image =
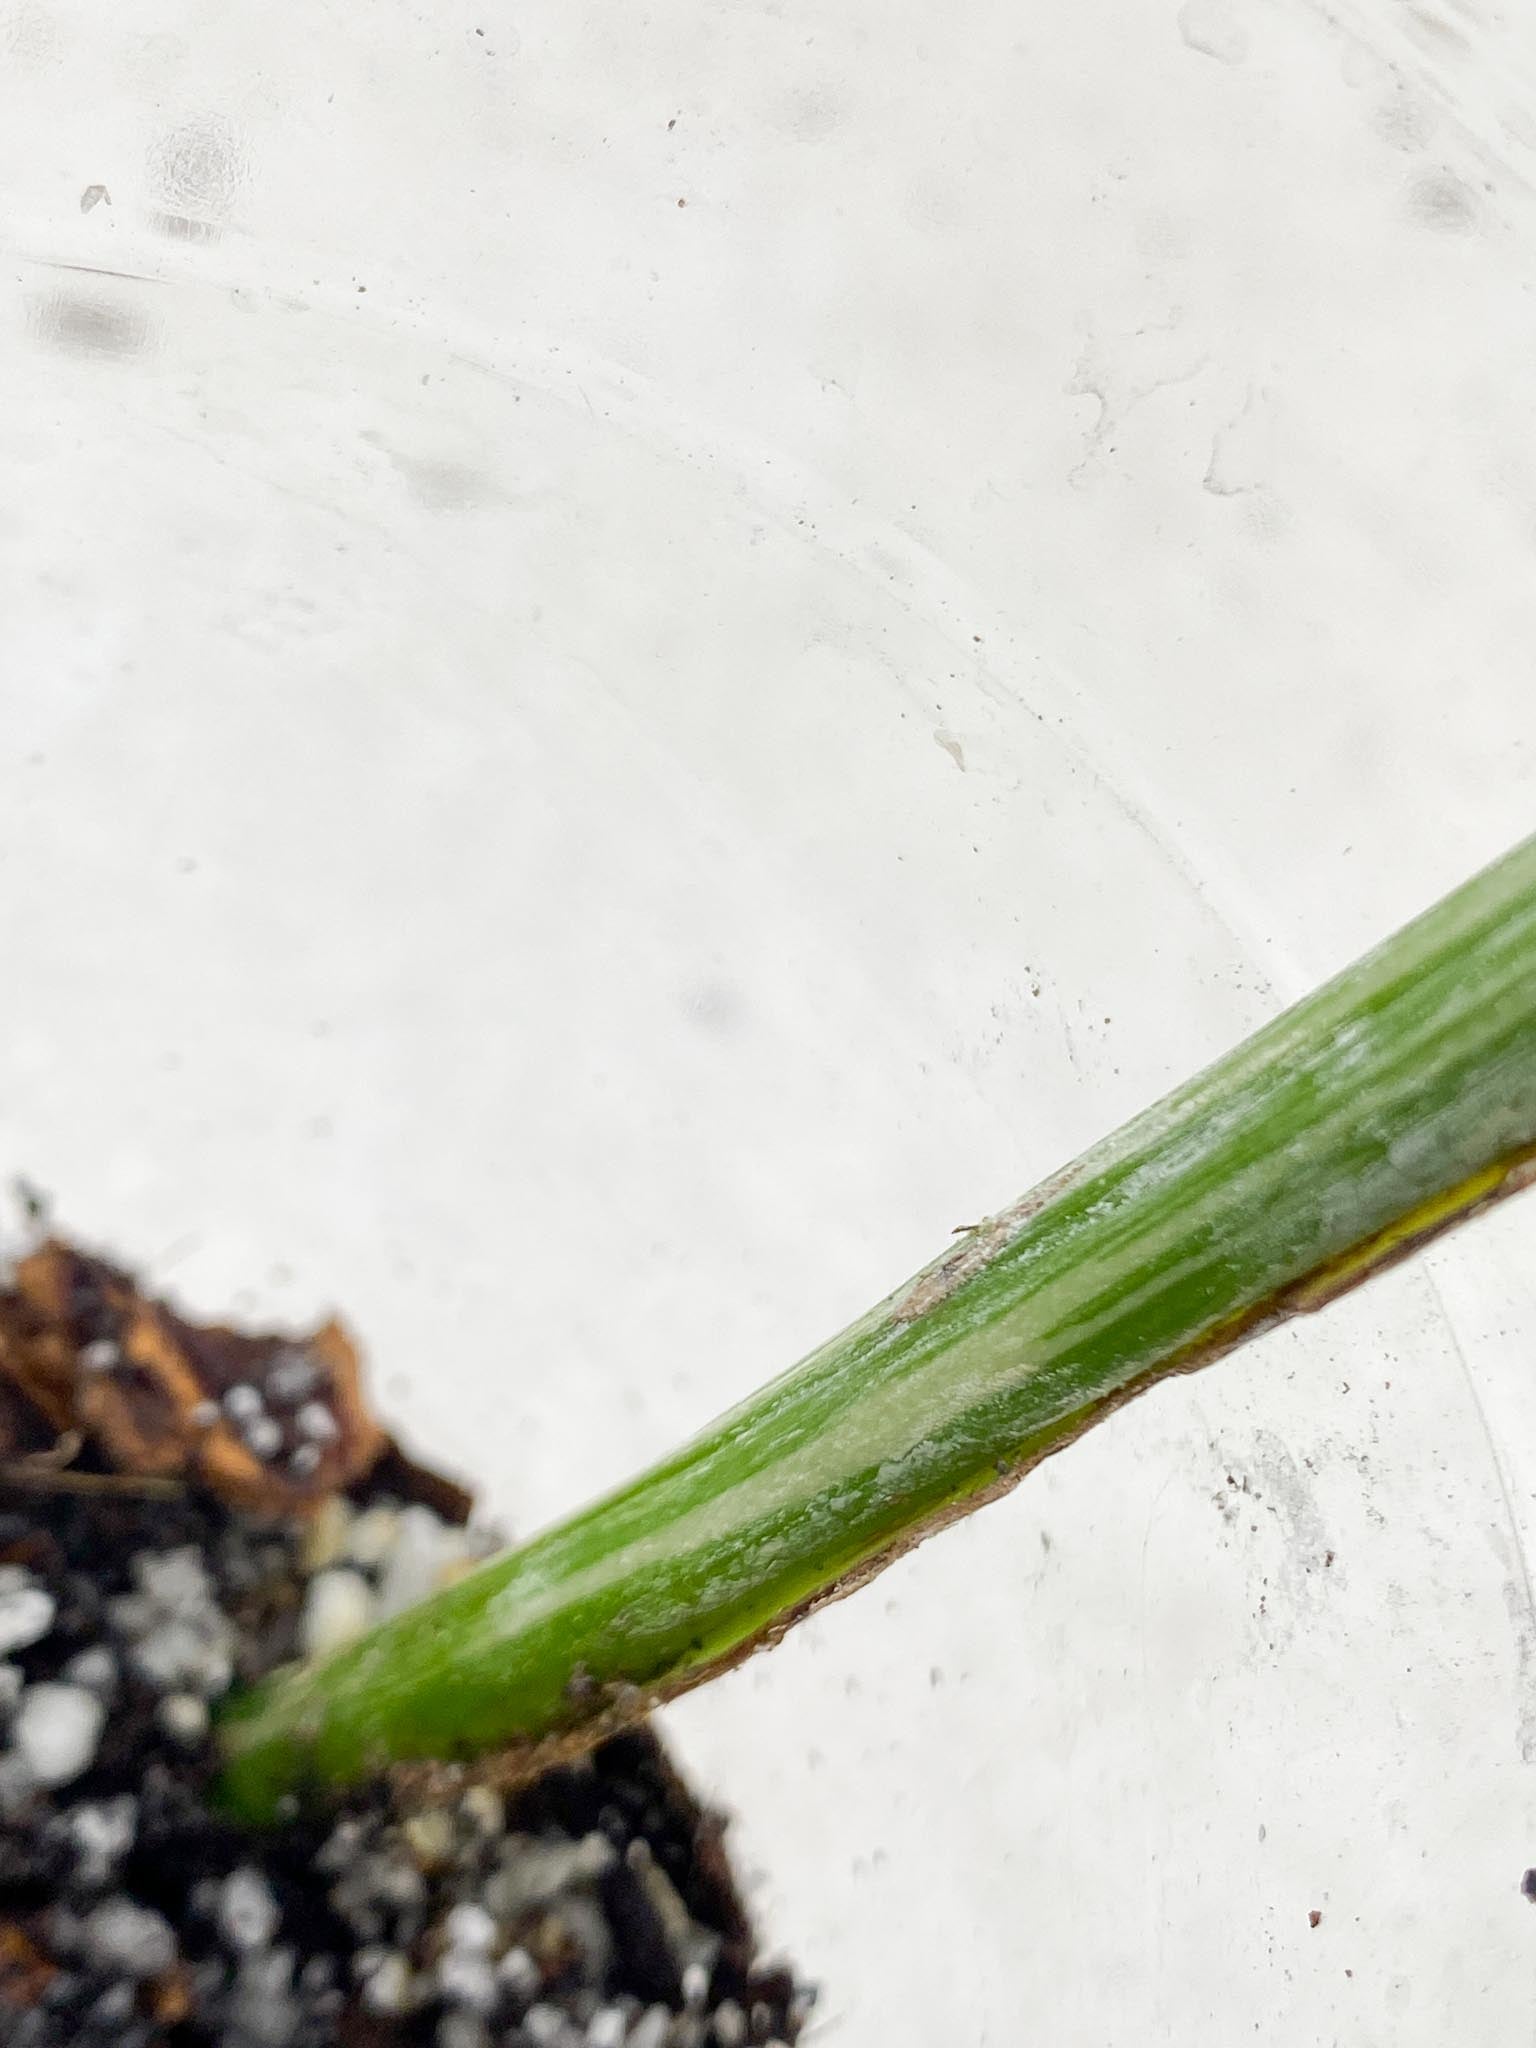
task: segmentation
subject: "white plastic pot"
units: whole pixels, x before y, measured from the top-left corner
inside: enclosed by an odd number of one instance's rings
[[[1530,828],[1536,623],[1536,28],[1470,3],[905,4],[323,5],[281,13],[219,0],[5,0],[0,33],[0,1164],[54,1191],[63,1215],[202,1305],[298,1316],[334,1299],[364,1331],[389,1409],[526,1528],[620,1476],[849,1318],[935,1250]],[[1130,1409],[996,1507],[667,1719],[737,1829],[767,1926],[826,1987],[827,2039],[888,2047],[1510,2042],[1530,2028],[1534,1923],[1517,1885],[1536,1855],[1532,1206],[1517,1203],[1429,1261]]]

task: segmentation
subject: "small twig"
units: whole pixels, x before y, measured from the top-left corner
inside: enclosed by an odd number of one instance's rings
[[[83,1446],[84,1438],[79,1430],[71,1428],[63,1431],[51,1445],[27,1455],[16,1463],[28,1470],[53,1472],[71,1466]]]
[[[148,1499],[167,1500],[183,1498],[188,1490],[184,1485],[173,1479],[143,1475],[88,1473],[34,1466],[25,1460],[0,1465],[0,1486],[32,1493],[70,1493],[86,1495],[114,1494]]]

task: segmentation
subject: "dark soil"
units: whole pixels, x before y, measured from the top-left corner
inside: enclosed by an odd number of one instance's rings
[[[649,1731],[624,1735],[510,1800],[464,1776],[383,1784],[257,1835],[230,1825],[209,1800],[218,1766],[209,1714],[226,1691],[295,1656],[319,1634],[358,1627],[418,1592],[423,1557],[439,1577],[470,1565],[487,1540],[456,1525],[463,1499],[386,1446],[365,1478],[303,1514],[256,1514],[217,1495],[192,1471],[169,1480],[113,1470],[110,1457],[69,1429],[50,1450],[0,1461],[0,2048],[650,2048],[736,2048],[797,2040],[808,2001],[782,1969],[763,1968],[723,1850],[721,1822],[698,1807]],[[249,1401],[225,1409],[251,1435]]]

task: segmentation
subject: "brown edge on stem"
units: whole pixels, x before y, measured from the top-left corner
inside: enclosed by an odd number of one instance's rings
[[[1000,1460],[996,1477],[937,1508],[929,1517],[724,1653],[646,1686],[623,1683],[597,1689],[602,1703],[593,1713],[537,1741],[512,1744],[470,1764],[410,1763],[390,1766],[391,1783],[402,1800],[441,1798],[445,1784],[487,1783],[504,1792],[514,1791],[554,1768],[574,1763],[602,1742],[645,1720],[653,1710],[738,1667],[758,1651],[775,1647],[797,1623],[856,1592],[930,1536],[1010,1492],[1029,1472],[1164,1379],[1199,1371],[1270,1327],[1317,1310],[1418,1251],[1449,1229],[1536,1182],[1535,1139],[1447,1193],[1432,1198],[1360,1245],[1214,1328],[1186,1350],[1145,1370],[1062,1423],[1031,1437],[1014,1459]],[[892,1312],[895,1319],[908,1322],[940,1305],[1012,1240],[1020,1224],[1071,1182],[1064,1174],[1017,1206],[978,1228],[972,1241],[916,1281]],[[970,1257],[977,1238],[986,1241],[981,1257]]]
[[[934,1261],[903,1289],[891,1310],[891,1322],[898,1327],[907,1326],[935,1310],[996,1259],[1019,1235],[1026,1224],[1085,1178],[1084,1162],[1076,1162],[1062,1169],[1003,1210],[973,1226],[962,1226],[965,1241]]]

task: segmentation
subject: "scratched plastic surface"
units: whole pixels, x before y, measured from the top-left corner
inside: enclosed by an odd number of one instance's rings
[[[1531,827],[1536,28],[1470,1],[1007,7],[728,5],[312,8],[287,26],[246,7],[126,0],[112,10],[0,0],[0,958],[0,1158],[195,1303],[296,1316],[337,1300],[365,1333],[391,1410],[525,1529],[618,1478],[839,1326],[932,1253]],[[766,1923],[826,1985],[827,2038],[863,2043],[1434,2044],[1531,2038],[1536,1918],[1517,1888],[1536,1851],[1536,1650],[1531,1607],[1536,1210],[1528,1201],[1332,1311],[1133,1407],[1002,1503],[668,1718],[705,1785],[731,1804]]]

